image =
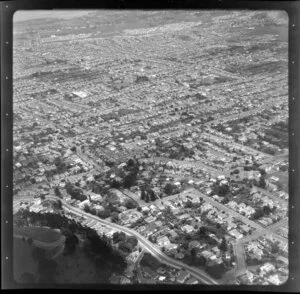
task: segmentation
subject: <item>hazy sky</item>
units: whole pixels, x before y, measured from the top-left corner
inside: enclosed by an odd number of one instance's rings
[[[14,22],[30,20],[34,19],[53,18],[65,18],[65,19],[82,16],[94,11],[95,10],[71,10],[66,10],[20,10],[16,12],[15,12],[13,20]]]

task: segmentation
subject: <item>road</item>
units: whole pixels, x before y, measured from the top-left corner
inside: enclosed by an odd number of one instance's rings
[[[253,233],[239,240],[238,243],[244,243],[249,242],[256,239],[261,236],[267,235],[268,236],[269,235],[278,240],[279,241],[287,243],[288,241],[286,238],[274,233],[278,228],[283,227],[287,227],[288,223],[288,222],[287,218],[276,223],[271,225],[266,228],[262,228],[259,230],[254,231]]]
[[[137,272],[137,277],[140,284],[143,284],[145,282],[145,278],[144,280],[140,267],[140,261],[141,261],[143,257],[145,252],[143,248],[138,257],[138,258],[135,263],[135,268]]]
[[[224,169],[223,171],[218,170],[204,163],[205,161],[203,160],[199,161],[201,160],[194,161],[196,160],[191,161],[181,160],[171,159],[163,157],[152,157],[150,158],[142,158],[139,160],[144,161],[149,161],[154,162],[159,164],[162,163],[166,164],[170,162],[174,165],[179,167],[194,168],[198,168],[205,171],[209,172],[212,176],[217,176],[228,173],[228,171]]]
[[[262,156],[263,158],[267,158],[269,160],[273,158],[271,155],[260,151],[246,145],[241,144],[235,141],[225,138],[223,138],[218,136],[216,131],[210,128],[208,129],[209,133],[204,133],[201,135],[209,139],[213,139],[218,142],[222,142],[233,145],[234,146],[244,150],[250,153],[251,154],[258,154]]]
[[[207,202],[212,204],[215,207],[222,211],[222,210],[228,213],[229,215],[241,220],[242,221],[246,224],[265,234],[269,234],[276,238],[277,239],[283,242],[287,242],[286,238],[283,237],[274,233],[273,230],[269,230],[268,227],[263,227],[257,223],[253,221],[233,210],[218,202],[214,200],[210,197],[204,194],[199,191],[192,188],[183,192],[183,193],[187,193],[192,192],[195,194],[197,194],[201,197]]]
[[[197,190],[193,189],[190,189],[183,192],[186,193],[193,192],[191,193],[197,194],[201,197],[207,202],[211,204],[215,207],[222,211],[224,211],[230,215],[231,216],[241,220],[246,224],[247,224],[252,227],[257,229],[261,229],[262,228],[261,225],[258,224],[250,220],[246,217],[237,212],[218,202],[214,200],[210,197],[204,194]]]
[[[286,153],[280,154],[267,158],[263,159],[258,162],[261,165],[266,164],[270,162],[274,163],[275,161],[280,160],[284,160],[284,159],[288,160],[288,156],[289,156],[288,152]]]
[[[288,201],[277,196],[276,196],[268,191],[259,187],[255,187],[257,190],[258,191],[272,199],[276,202],[277,201],[278,203],[283,205],[286,206],[288,205]]]
[[[234,254],[236,257],[236,267],[225,274],[222,279],[222,282],[226,284],[226,283],[231,281],[237,277],[242,275],[246,272],[248,267],[247,266],[245,259],[246,259],[245,254],[244,248],[244,244],[251,241],[256,239],[268,233],[266,233],[264,228],[260,229],[262,230],[257,230],[253,233],[239,240],[235,243],[233,244],[233,248]],[[280,227],[282,226],[286,226],[289,220],[285,219],[267,227],[268,231],[274,231]],[[287,242],[288,240],[287,239],[282,237],[280,240],[281,241]],[[279,235],[275,234],[272,235],[277,239],[278,239]]]
[[[96,216],[86,213],[80,209],[72,206],[68,204],[60,198],[53,196],[47,196],[46,199],[53,200],[60,200],[62,204],[66,209],[79,216],[84,216],[92,220],[94,220],[112,229],[114,229],[136,237],[143,248],[149,252],[156,258],[161,262],[170,266],[174,267],[178,269],[184,269],[197,279],[206,284],[213,284],[217,285],[219,283],[202,270],[194,268],[183,263],[177,260],[175,260],[162,253],[159,248],[144,237],[131,229],[121,226],[117,224],[108,222]]]

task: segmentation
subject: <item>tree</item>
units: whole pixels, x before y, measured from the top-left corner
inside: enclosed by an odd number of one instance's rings
[[[188,200],[186,203],[185,207],[188,208],[193,208],[193,205],[192,201]]]
[[[219,195],[221,196],[225,196],[229,191],[229,186],[227,185],[221,185],[219,188]]]
[[[125,188],[129,188],[134,184],[135,180],[135,176],[131,173],[127,175],[126,175],[124,179],[124,184],[123,184]]]
[[[141,199],[144,200],[145,200],[146,196],[146,193],[143,187],[141,190]]]
[[[153,190],[151,188],[150,190],[150,194],[149,192],[150,196],[150,200],[152,201],[155,201],[156,200],[156,196]]]
[[[76,150],[76,146],[73,146],[73,148],[72,146],[70,150],[73,152],[77,151]]]
[[[71,254],[76,250],[76,246],[79,244],[79,240],[77,236],[69,231],[70,232],[66,235],[65,246],[65,251],[67,254]]]
[[[190,253],[192,258],[194,259],[196,257],[197,251],[197,247],[196,249],[195,247],[191,249]]]
[[[57,209],[62,209],[62,202],[59,200],[58,200],[53,203],[53,207]]]
[[[122,241],[125,241],[126,239],[126,234],[123,232],[115,232],[113,235],[113,241],[114,243],[118,243]]]
[[[135,163],[133,159],[130,158],[127,163],[127,166],[132,167],[133,167]]]
[[[112,212],[111,217],[111,221],[114,223],[118,222],[119,218],[119,216],[117,212]]]
[[[90,208],[86,203],[84,206],[84,210],[87,214],[88,213],[90,212]]]
[[[125,207],[128,209],[132,209],[137,207],[136,201],[135,203],[132,199],[127,199],[125,202]]]
[[[148,203],[149,203],[150,198],[149,200],[149,194],[147,192],[144,200],[144,201]]]
[[[90,209],[90,213],[94,215],[96,215],[97,212],[95,207],[91,207]]]
[[[274,242],[276,243],[272,243],[271,249],[271,253],[274,254],[278,253],[280,249],[278,242]]]
[[[262,168],[260,168],[259,171],[261,175],[261,176],[265,176],[266,174],[266,170]]]
[[[261,176],[259,180],[259,184],[258,182],[259,187],[264,188],[266,187],[266,182],[263,176]]]
[[[164,192],[168,195],[171,195],[173,192],[173,186],[169,183],[168,182],[164,188]]]
[[[201,226],[199,230],[199,234],[202,235],[206,235],[207,231],[206,227],[202,226]]]
[[[133,248],[138,244],[138,241],[136,237],[134,236],[128,236],[127,241],[127,242],[132,244]]]
[[[76,187],[72,184],[68,182],[67,182],[65,187],[68,194],[73,198],[77,200],[82,201],[86,200],[87,198],[80,189]]]
[[[228,247],[225,237],[224,238],[223,236],[222,241],[219,247],[220,250],[226,252],[228,249]]]
[[[108,209],[104,209],[103,211],[99,211],[97,212],[97,216],[101,218],[101,219],[105,219],[109,217],[110,215],[110,210]]]
[[[117,189],[121,187],[121,183],[117,181],[114,179],[111,181],[110,187],[111,185],[111,188],[113,188]]]
[[[260,207],[258,207],[252,217],[253,217],[254,220],[258,219],[264,216],[264,213],[262,208]]]
[[[263,212],[265,215],[269,215],[272,211],[270,207],[266,205],[264,206],[263,207]]]

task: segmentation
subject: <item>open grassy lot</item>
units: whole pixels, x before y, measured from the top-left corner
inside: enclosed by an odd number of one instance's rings
[[[35,240],[43,242],[50,243],[57,241],[61,236],[61,234],[55,230],[44,227],[14,227],[14,234],[23,236],[26,238],[31,238]]]

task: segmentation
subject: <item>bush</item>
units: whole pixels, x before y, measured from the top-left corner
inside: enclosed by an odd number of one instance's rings
[[[115,223],[119,221],[119,216],[117,212],[112,212],[111,217],[111,221]]]
[[[132,209],[137,207],[138,206],[135,201],[134,201],[131,199],[127,199],[125,203],[125,207],[128,209]]]

